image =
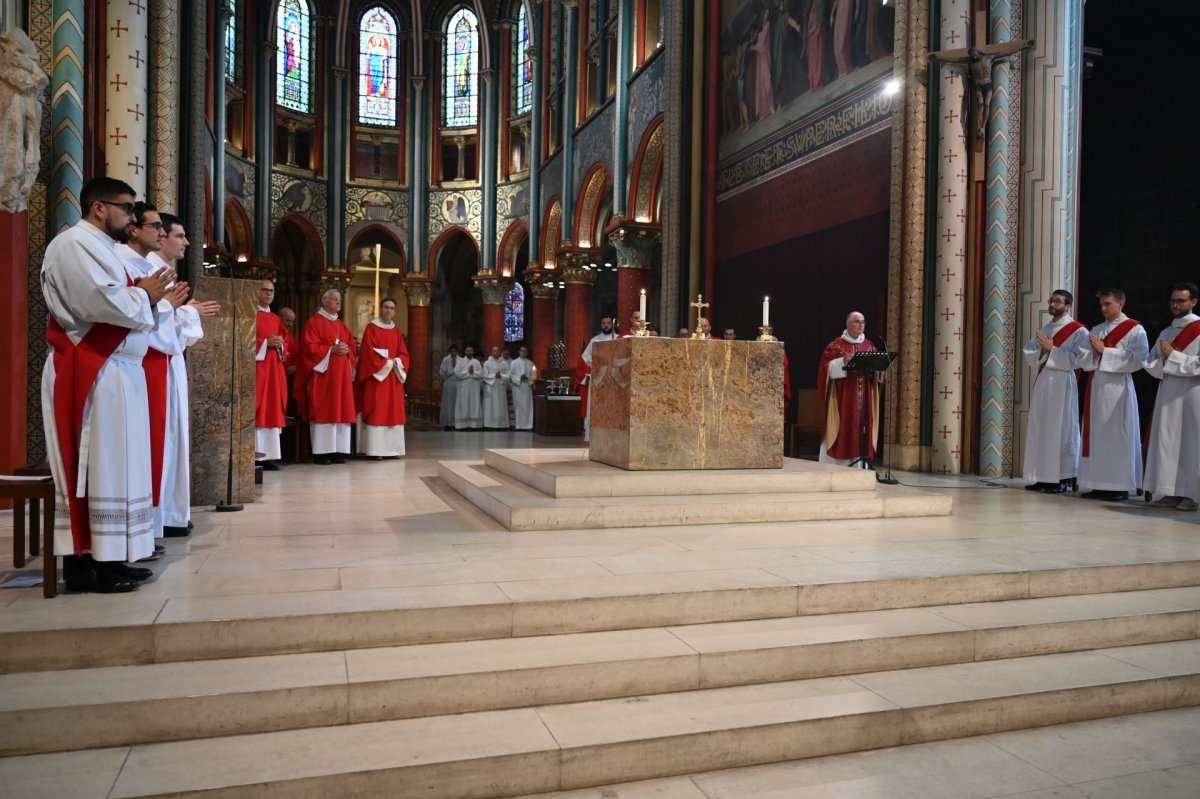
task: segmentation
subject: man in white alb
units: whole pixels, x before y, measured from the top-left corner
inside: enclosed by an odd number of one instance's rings
[[[514,428],[519,431],[533,430],[533,414],[532,393],[533,383],[535,378],[533,364],[528,357],[528,349],[522,346],[516,359],[512,361],[509,373],[509,379],[512,389],[515,423]]]
[[[1111,288],[1097,294],[1104,322],[1092,329],[1080,367],[1087,373],[1084,395],[1079,486],[1085,499],[1123,501],[1142,486],[1142,461],[1140,421],[1132,374],[1142,368],[1147,356],[1147,337],[1142,325],[1124,314],[1125,294],[1121,289]]]
[[[442,381],[442,388],[440,418],[440,423],[443,429],[449,431],[455,428],[456,401],[458,382],[455,371],[459,357],[457,347],[451,346],[446,356],[442,359],[439,370]]]
[[[481,390],[483,375],[483,367],[476,358],[473,346],[465,346],[464,357],[460,358],[455,368],[457,387],[455,422],[455,430],[480,429],[483,423]]]
[[[508,429],[506,376],[503,372],[504,365],[500,357],[500,347],[493,347],[490,356],[483,365],[483,427],[489,429]]]
[[[1150,352],[1144,370],[1161,381],[1156,397],[1147,452],[1144,491],[1159,497],[1150,503],[1152,507],[1196,511],[1200,497],[1200,342],[1200,317],[1195,314],[1198,295],[1197,285],[1189,282],[1177,284],[1170,295],[1171,326],[1162,331]]]
[[[606,316],[601,318],[601,332],[593,336],[588,342],[581,356],[587,372],[581,381],[583,385],[589,385],[591,381],[592,358],[593,346],[596,342],[612,340],[618,337],[614,330],[613,317]],[[588,394],[588,403],[584,419],[584,440],[588,442],[590,434],[590,417],[591,393],[589,389]]]

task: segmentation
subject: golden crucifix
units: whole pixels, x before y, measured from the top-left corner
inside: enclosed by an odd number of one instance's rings
[[[703,309],[710,307],[709,304],[704,302],[701,294],[697,294],[696,301],[688,305],[696,309],[696,321],[691,338],[696,339],[700,339],[704,338],[700,323],[703,313]]]
[[[400,274],[400,270],[393,268],[385,268],[381,267],[381,254],[382,248],[380,244],[375,244],[373,248],[373,264],[368,265],[364,264],[360,264],[360,268],[367,265],[374,273],[374,317],[380,316],[380,273]]]

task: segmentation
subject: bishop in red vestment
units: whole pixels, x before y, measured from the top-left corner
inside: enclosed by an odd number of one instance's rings
[[[358,446],[359,452],[375,459],[404,456],[405,452],[404,427],[406,422],[405,399],[405,385],[410,358],[404,338],[394,321],[397,305],[395,299],[387,298],[380,303],[380,317],[368,324],[364,332],[355,384],[357,402],[359,411]]]
[[[259,304],[256,316],[256,388],[255,407],[256,451],[262,453],[260,462],[268,470],[277,470],[278,466],[273,462],[280,459],[280,433],[285,424],[285,410],[287,402],[287,382],[285,372],[285,360],[292,354],[287,351],[283,321],[269,307],[274,298],[275,290],[272,280],[261,280],[259,288]]]
[[[306,323],[301,341],[301,351],[294,382],[294,393],[301,418],[310,421],[311,450],[316,464],[343,463],[350,452],[350,427],[356,416],[352,377],[357,361],[357,347],[351,331],[338,317],[342,303],[340,291],[330,288],[321,297],[322,308]]]
[[[846,370],[845,365],[856,353],[875,349],[872,343],[864,337],[865,318],[859,311],[847,315],[845,331],[827,346],[822,355],[817,380],[821,409],[821,442],[819,452],[819,461],[849,465],[854,460],[864,456],[869,460],[874,458],[879,416],[879,387],[876,376]]]

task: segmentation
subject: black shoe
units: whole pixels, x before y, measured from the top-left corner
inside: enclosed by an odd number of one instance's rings
[[[340,453],[336,453],[329,456],[331,463],[336,464],[345,464],[346,460],[344,456]]]
[[[1097,500],[1106,500],[1110,499],[1110,495],[1112,492],[1096,490],[1092,490],[1080,495],[1080,499]]]
[[[1032,484],[1024,486],[1025,490],[1032,491],[1042,491],[1051,485],[1047,483],[1041,482],[1037,482]]]
[[[1058,483],[1051,483],[1045,484],[1045,487],[1041,489],[1042,493],[1053,494],[1062,494],[1066,492],[1067,488],[1067,484],[1063,481]]]
[[[369,459],[373,461],[378,462],[382,461],[384,459],[383,456],[368,456]]]
[[[325,454],[318,455],[314,455],[312,461],[313,465],[330,465],[332,462],[330,456]]]
[[[96,570],[97,565],[88,554],[83,556],[67,556],[63,558],[65,590],[76,592],[113,593],[127,593],[137,589],[138,581],[120,576],[107,569]]]
[[[175,526],[164,526],[163,531],[164,538],[187,537],[190,533],[190,529],[187,527]]]
[[[260,461],[255,463],[262,467],[264,471],[280,471],[280,466],[276,462],[268,460]]]
[[[98,574],[107,572],[115,576],[140,582],[149,579],[155,575],[151,569],[132,566],[128,564],[119,562],[111,562],[109,563],[96,563],[96,570]]]

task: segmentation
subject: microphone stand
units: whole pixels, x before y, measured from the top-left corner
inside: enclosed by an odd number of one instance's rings
[[[234,503],[233,497],[235,415],[238,403],[236,394],[237,373],[237,306],[236,285],[232,262],[229,266],[229,276],[231,319],[230,352],[231,380],[229,392],[230,397],[227,472],[227,490],[225,500],[216,503],[215,512],[238,512],[244,509],[243,503]],[[216,256],[218,265],[221,257],[218,253]]]
[[[880,427],[883,432],[883,439],[880,453],[886,467],[886,473],[882,476],[876,473],[877,482],[882,484],[893,485],[899,484],[899,480],[893,476],[890,461],[887,456],[887,442],[888,436],[886,424],[886,404],[881,384],[880,391],[881,421]],[[886,354],[890,352],[884,337],[880,332],[878,336]]]

